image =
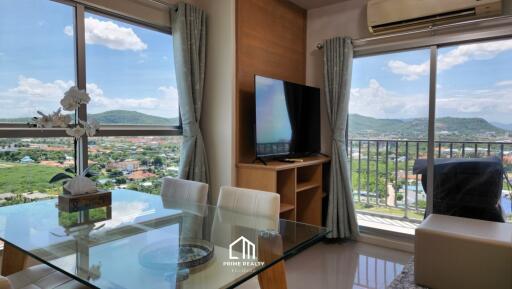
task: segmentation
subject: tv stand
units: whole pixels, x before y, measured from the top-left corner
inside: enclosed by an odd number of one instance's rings
[[[260,161],[262,164],[266,166],[267,164],[267,163],[264,159],[260,157],[256,157],[253,161],[252,164],[253,162],[253,164],[257,162],[255,161]]]
[[[281,201],[280,214],[280,218],[311,224],[319,226],[322,225],[322,201],[324,196],[323,177],[327,168],[323,165],[330,161],[329,157],[321,156],[311,156],[302,158],[303,162],[281,162],[277,160],[266,160],[265,165],[258,163],[238,163],[237,168],[237,186],[246,188],[278,193]]]

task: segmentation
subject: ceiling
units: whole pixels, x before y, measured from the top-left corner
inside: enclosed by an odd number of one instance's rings
[[[321,7],[345,1],[347,0],[288,0],[307,10]]]

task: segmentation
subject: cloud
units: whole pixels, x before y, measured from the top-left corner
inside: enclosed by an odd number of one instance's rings
[[[491,89],[482,89],[476,90],[472,89],[442,90],[438,92],[436,103],[436,117],[466,117],[471,118],[476,117],[483,118],[491,122],[512,123],[512,116],[509,111],[512,111],[512,85],[505,85],[501,86],[496,86]],[[377,118],[402,119],[424,117],[428,116],[428,94],[401,94],[387,89],[374,79],[371,79],[366,87],[351,89],[349,108],[349,112]]]
[[[105,46],[114,50],[124,50],[141,51],[147,49],[147,44],[142,41],[135,33],[132,28],[122,27],[111,21],[104,21],[91,17],[87,17],[85,20],[85,38],[86,44],[93,44]],[[69,36],[72,36],[74,32],[73,27],[71,25],[64,27],[64,33]]]
[[[379,118],[402,118],[425,117],[428,113],[428,96],[420,94],[402,95],[386,89],[375,79],[371,79],[367,87],[351,89],[349,112],[352,114],[359,114]]]
[[[438,71],[444,71],[473,60],[482,60],[491,59],[503,52],[512,50],[512,39],[506,40],[460,45],[446,53],[438,55],[437,67]],[[394,73],[402,76],[402,79],[409,80],[413,80],[417,79],[421,76],[428,75],[429,71],[429,62],[428,60],[420,64],[411,64],[397,60],[392,60],[388,62],[388,68]]]
[[[396,60],[392,60],[388,62],[388,66],[393,73],[400,75],[402,75],[402,79],[409,80],[417,80],[420,76],[427,75],[429,71],[430,67],[430,62],[425,62],[421,64],[408,64],[402,61]]]
[[[34,78],[30,78],[23,76],[18,76],[18,86],[14,88],[9,89],[8,92],[14,95],[24,95],[28,96],[33,100],[41,100],[59,99],[64,93],[67,90],[74,85],[73,81],[56,80],[52,82],[46,83]]]
[[[33,78],[23,76],[19,76],[17,86],[0,92],[0,106],[9,107],[8,110],[3,111],[1,118],[7,118],[28,117],[35,116],[37,111],[50,112],[58,109],[60,100],[64,94],[70,87],[74,85],[74,81],[57,80],[46,82]],[[154,91],[147,91],[152,97],[136,98],[131,98],[127,97],[106,95],[105,91],[97,83],[87,83],[86,88],[91,97],[91,101],[88,108],[89,113],[96,113],[111,110],[129,110],[165,117],[176,117],[179,113],[177,88],[170,86],[157,87]]]
[[[506,80],[502,81],[498,81],[495,85],[496,86],[512,86],[512,80]]]

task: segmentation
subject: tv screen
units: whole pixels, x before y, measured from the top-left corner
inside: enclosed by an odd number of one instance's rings
[[[280,80],[259,76],[255,76],[256,117],[256,157],[281,156],[304,156],[320,152],[320,90],[316,88]]]

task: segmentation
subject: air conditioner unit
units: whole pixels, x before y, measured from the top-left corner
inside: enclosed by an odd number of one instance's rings
[[[472,19],[500,15],[502,12],[502,0],[368,0],[367,9],[367,19],[370,32],[377,33],[405,30],[413,28],[427,27],[434,24],[445,23],[450,23]]]

